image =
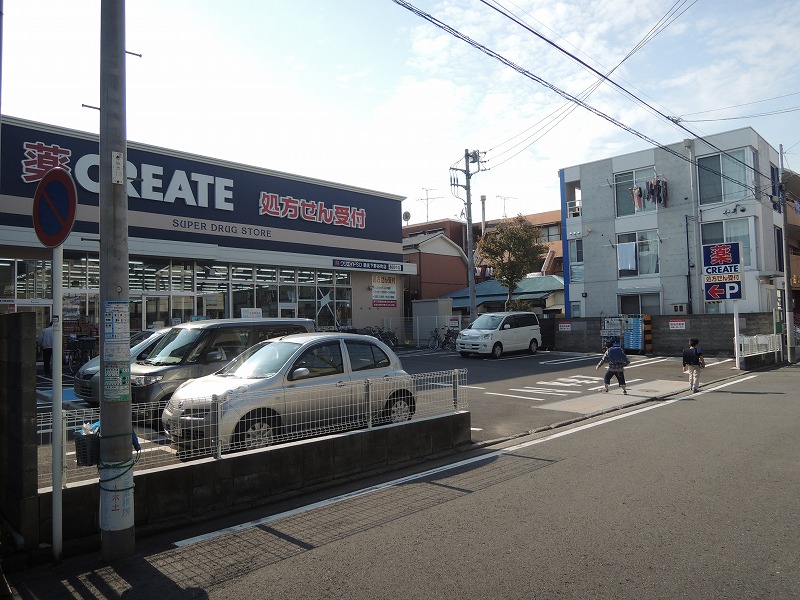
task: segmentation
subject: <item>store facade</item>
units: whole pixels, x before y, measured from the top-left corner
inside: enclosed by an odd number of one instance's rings
[[[248,316],[313,318],[320,329],[381,324],[382,319],[402,317],[406,277],[416,274],[416,265],[403,262],[401,204],[403,197],[129,142],[127,154],[130,315],[131,332],[197,319]],[[99,141],[96,135],[3,116],[0,131],[0,313],[30,311],[37,313],[37,327],[42,327],[52,315],[51,250],[42,246],[34,230],[32,211],[37,184],[48,170],[57,166],[71,172],[79,197],[75,224],[63,247],[63,316],[65,333],[89,333],[96,328],[100,317],[99,204]]]

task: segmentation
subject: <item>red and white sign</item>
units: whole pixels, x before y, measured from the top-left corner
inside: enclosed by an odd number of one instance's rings
[[[567,321],[565,322],[559,322],[558,325],[558,330],[561,331],[568,332],[572,331],[571,326],[571,322]]]
[[[686,330],[686,319],[669,319],[669,330]]]

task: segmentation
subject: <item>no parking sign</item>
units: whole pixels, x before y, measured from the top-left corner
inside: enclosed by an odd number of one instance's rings
[[[75,184],[69,172],[62,168],[53,168],[45,174],[38,184],[34,197],[33,210],[33,215],[34,228],[38,238],[45,247],[52,248],[60,246],[66,239],[72,230],[75,221],[77,202],[77,192]]]

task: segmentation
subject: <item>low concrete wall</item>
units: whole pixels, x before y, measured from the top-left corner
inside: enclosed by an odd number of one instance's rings
[[[468,411],[401,424],[300,441],[264,449],[226,455],[220,460],[207,458],[184,464],[136,473],[134,480],[135,530],[138,537],[232,513],[312,491],[341,482],[398,469],[453,450],[471,442],[471,416]],[[63,493],[63,547],[64,557],[100,548],[99,513],[99,490],[97,482],[66,487]],[[48,492],[39,495],[39,540],[50,543],[52,539],[52,495]]]

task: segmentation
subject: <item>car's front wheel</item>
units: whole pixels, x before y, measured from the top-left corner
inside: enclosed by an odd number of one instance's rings
[[[383,421],[387,423],[398,423],[410,420],[414,412],[414,406],[413,397],[406,392],[393,397],[388,400],[384,409],[384,416]]]
[[[274,414],[270,414],[265,411],[256,411],[250,413],[240,420],[234,433],[233,440],[233,446],[238,449],[247,448],[256,448],[265,447],[273,444],[279,428],[279,417]]]

